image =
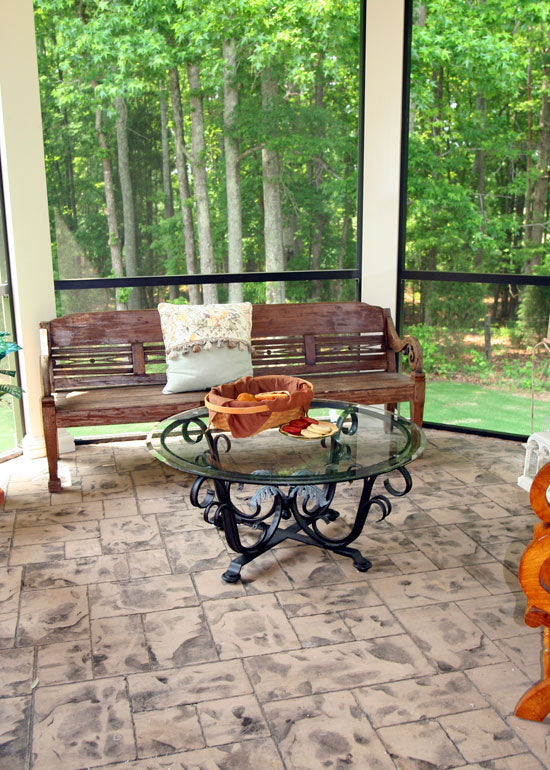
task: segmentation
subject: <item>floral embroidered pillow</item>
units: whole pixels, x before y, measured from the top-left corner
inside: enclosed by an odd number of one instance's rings
[[[199,390],[207,390],[214,386],[252,374],[251,351],[252,305],[248,302],[210,305],[188,305],[160,303],[158,307],[167,359],[167,383],[162,393],[174,393]]]

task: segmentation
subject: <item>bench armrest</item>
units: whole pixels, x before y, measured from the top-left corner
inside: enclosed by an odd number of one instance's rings
[[[387,317],[387,330],[388,342],[392,350],[397,353],[401,352],[408,357],[409,364],[412,372],[418,373],[422,373],[423,358],[422,357],[422,348],[417,338],[406,334],[405,338],[400,338],[390,317]]]
[[[50,396],[52,393],[53,387],[51,371],[51,365],[49,339],[47,324],[41,325],[40,330],[40,357],[42,380],[44,396]]]

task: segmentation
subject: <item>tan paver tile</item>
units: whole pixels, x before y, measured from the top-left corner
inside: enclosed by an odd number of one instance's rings
[[[384,637],[403,633],[404,629],[384,605],[378,605],[370,607],[360,607],[343,611],[340,613],[346,625],[351,631],[355,639],[364,639]]]
[[[77,683],[40,688],[35,692],[35,713],[32,750],[34,757],[33,770],[52,770],[59,767],[61,756],[63,770],[76,770],[82,768],[96,767],[106,762],[130,760],[135,758],[136,754],[129,704],[126,694],[124,678],[119,677],[93,682]]]
[[[376,605],[380,603],[379,598],[365,579],[360,583],[341,583],[334,585],[305,588],[287,591],[277,592],[277,599],[289,617],[312,615],[324,612],[332,612]]]
[[[132,615],[92,620],[91,625],[91,635],[93,652],[92,663],[95,677],[110,676],[149,670],[151,665],[140,615]]]
[[[119,583],[100,583],[89,586],[90,605],[92,618],[108,617],[133,613],[151,612],[157,610],[165,610],[197,605],[198,601],[190,577],[186,575],[167,575],[140,579]]]
[[[143,712],[134,714],[134,718],[139,757],[156,757],[160,755],[200,748],[204,747],[205,743],[197,715],[196,706],[179,706],[151,712]]]
[[[462,672],[454,672],[424,677],[373,685],[355,690],[355,694],[361,706],[365,711],[376,728],[409,722],[417,722],[447,714],[452,714],[487,707],[487,702]]]
[[[134,550],[143,550],[161,547],[162,543],[155,517],[130,516],[105,519],[100,522],[100,531],[103,550],[106,554],[121,553]]]
[[[139,509],[143,515],[155,515],[169,513],[178,515],[182,513],[190,514],[194,513],[201,517],[201,512],[196,508],[191,505],[188,495],[182,493],[181,488],[177,486],[177,492],[174,487],[172,495],[163,496],[166,486],[155,488],[155,497],[139,498]],[[205,525],[210,528],[213,525]]]
[[[123,580],[128,579],[129,575],[128,566],[123,556],[108,556],[86,557],[69,560],[60,560],[56,563],[43,565],[39,564],[26,566],[24,589],[38,589],[54,587],[69,587],[77,585],[86,585],[90,583]]]
[[[542,723],[521,719],[515,716],[511,716],[506,719],[508,725],[512,728],[515,733],[540,761],[545,769],[550,767],[550,733],[548,721],[548,717]],[[518,766],[523,770],[523,765]]]
[[[121,498],[130,497],[133,493],[133,486],[130,474],[116,474],[105,474],[84,476],[82,480],[82,494],[85,501]]]
[[[421,551],[417,550],[412,550],[404,552],[394,553],[389,555],[390,560],[398,567],[400,573],[404,574],[408,574],[416,572],[428,572],[437,569],[436,565]],[[368,571],[371,576],[377,574],[371,570]]]
[[[500,543],[506,543],[513,541],[520,540],[524,542],[524,548],[531,541],[534,521],[532,511],[530,514],[518,516],[512,516],[492,521],[489,526],[485,521],[465,523],[460,524],[460,529],[470,537],[491,552],[491,546]]]
[[[200,598],[202,601],[210,599],[218,599],[224,597],[235,597],[245,595],[245,586],[242,580],[235,583],[227,583],[221,579],[222,570],[216,569],[214,570],[207,570],[193,573],[192,578]]]
[[[124,497],[112,499],[108,498],[103,500],[105,518],[127,517],[131,516],[138,515],[138,510],[137,503],[134,497]]]
[[[31,687],[33,670],[34,652],[32,647],[27,647],[23,648],[0,650],[0,697],[31,694]]]
[[[465,614],[454,604],[442,604],[396,611],[395,615],[412,637],[417,640],[427,658],[435,663],[442,672],[479,666],[504,661],[505,657],[499,648],[483,634],[481,630],[469,620]]]
[[[502,716],[512,715],[519,700],[530,687],[535,683],[530,679],[510,661],[504,663],[469,669],[466,673],[468,677],[476,686],[491,704]]]
[[[383,601],[391,609],[414,607],[442,602],[454,601],[488,595],[488,591],[463,568],[454,568],[424,573],[418,573],[406,576],[390,577],[371,580],[371,585]]]
[[[104,515],[101,501],[94,501],[77,505],[73,504],[62,504],[29,511],[21,511],[16,514],[16,528],[34,527],[45,524],[63,524],[77,522],[100,520]]]
[[[0,570],[0,616],[5,614],[14,612],[18,610],[19,600],[19,595],[21,590],[22,574],[22,567],[2,567]]]
[[[532,514],[531,508],[529,502],[529,494],[517,485],[517,481],[511,483],[489,484],[483,486],[483,493],[491,500],[501,506],[515,515],[519,512],[529,513]]]
[[[17,631],[17,646],[23,646],[75,640],[85,638],[89,635],[88,620],[88,605],[85,587],[79,587],[69,588],[56,588],[37,591],[28,591],[22,593],[19,625]]]
[[[326,614],[312,615],[301,617],[295,617],[290,621],[303,647],[307,647],[318,646],[342,642],[354,641],[356,637],[350,631],[343,620],[338,613],[324,613]]]
[[[128,675],[128,682],[132,705],[135,712],[160,709],[246,694],[252,692],[252,687],[240,660],[234,660],[186,666],[180,669],[160,671],[153,673]]]
[[[270,735],[270,731],[263,716],[258,702],[254,695],[242,695],[237,697],[198,703],[197,710],[208,747],[240,741],[246,741]]]
[[[182,508],[181,510],[167,513],[161,513],[157,514],[157,519],[160,530],[164,538],[169,541],[172,537],[183,535],[188,532],[194,530],[205,530],[212,531],[213,525],[205,521],[201,512],[196,508],[190,509]]]
[[[371,581],[376,578],[389,576],[402,575],[403,573],[399,565],[402,559],[403,553],[392,553],[387,555],[377,554],[371,551],[370,555],[363,551],[363,555],[371,558],[372,566],[367,573],[360,571],[355,568],[351,559],[334,553],[334,558],[340,569],[343,573],[346,581],[359,582],[365,581],[365,576]],[[415,554],[420,553],[417,551],[410,551],[411,558],[415,558]],[[436,569],[435,565],[431,568]]]
[[[427,661],[412,641],[404,635],[374,640],[359,641],[247,658],[243,663],[254,685],[256,693],[262,702],[299,696],[305,693],[316,693],[349,688],[435,673],[434,666]]]
[[[424,721],[379,728],[378,733],[398,767],[408,770],[427,767],[442,770],[458,767],[464,764],[464,760],[440,725],[434,721]]]
[[[134,552],[128,552],[126,556],[128,562],[131,578],[149,577],[171,573],[171,569],[164,549],[141,550]]]
[[[25,770],[29,723],[30,697],[0,698],[0,766],[5,770]]]
[[[99,538],[93,538],[89,539],[69,541],[65,543],[65,559],[74,559],[88,557],[100,556],[103,554]]]
[[[12,548],[9,559],[10,565],[19,565],[39,563],[58,562],[64,559],[65,552],[63,543],[49,543],[44,545],[38,544]]]
[[[427,527],[409,532],[409,537],[422,552],[438,567],[442,569],[494,561],[494,557],[489,554],[478,544],[466,535],[455,525],[446,525],[448,526]]]
[[[284,570],[282,568],[273,551],[268,551],[252,561],[244,567],[241,573],[241,582],[247,594],[250,595],[270,592],[292,588],[292,584]]]
[[[174,754],[164,757],[156,757],[151,760],[144,759],[124,764],[124,770],[216,770],[223,768],[229,770],[245,770],[256,768],[263,770],[285,770],[272,739],[258,739],[258,740],[229,744],[215,748],[211,747],[183,753]],[[107,765],[97,770],[118,770],[121,765]]]
[[[10,612],[0,614],[0,649],[9,648],[13,647],[15,642],[15,635],[18,618],[18,610],[14,610]]]
[[[294,548],[275,549],[275,555],[280,565],[294,587],[299,588],[311,586],[339,583],[344,581],[344,574],[328,552],[316,547],[298,547]],[[243,573],[247,572],[244,566]]]
[[[488,564],[468,566],[467,571],[487,589],[492,594],[502,594],[510,592],[519,592],[521,589],[517,575],[503,565],[499,562],[486,563]]]
[[[0,513],[0,535],[2,536],[11,535],[14,527],[16,513]]]
[[[179,667],[195,663],[207,662],[218,659],[217,651],[204,617],[203,609],[199,607],[188,608],[161,612],[151,612],[144,617],[144,629],[153,660],[162,668]]]
[[[273,595],[262,595],[231,598],[205,602],[203,608],[221,659],[246,656],[297,648],[301,646],[298,638],[283,611]]]
[[[524,753],[509,757],[486,761],[482,765],[477,763],[461,766],[460,770],[518,770],[519,767],[522,770],[544,770],[543,765],[531,754]]]
[[[142,501],[158,498],[173,502],[177,505],[179,501],[181,508],[190,507],[189,498],[189,486],[172,481],[150,481],[146,484],[141,484],[136,487],[136,494],[141,507]],[[146,512],[142,508],[142,513]],[[152,511],[156,513],[161,511]]]
[[[492,640],[519,636],[525,634],[537,634],[536,630],[524,624],[524,615],[526,600],[523,592],[513,594],[495,595],[457,602],[460,609]]]
[[[74,540],[84,539],[97,537],[99,533],[98,525],[97,521],[83,521],[61,524],[43,524],[39,526],[30,527],[16,528],[13,540],[14,548],[38,544],[59,543]]]
[[[500,757],[505,757],[522,751],[524,746],[506,722],[492,709],[484,709],[468,714],[456,714],[452,716],[443,716],[438,720],[468,762],[479,762]]]
[[[496,644],[517,668],[523,671],[526,675],[533,683],[543,678],[542,666],[543,633],[541,627],[531,634],[523,634],[513,637],[497,640]]]
[[[359,709],[351,693],[347,692],[335,692],[304,697],[267,704],[265,710],[268,719],[273,725],[275,737],[279,743],[284,760],[288,768],[304,770],[308,768],[325,767],[347,767],[362,770],[369,768],[380,770],[394,770],[394,763],[365,716]]]
[[[0,568],[7,566],[10,553],[11,543],[12,539],[11,536],[0,536]]]
[[[217,530],[212,528],[205,531],[199,530],[186,532],[185,534],[168,538],[166,544],[169,559],[175,573],[185,573],[198,572],[204,570],[218,569],[222,572],[226,570],[232,557],[226,548]]]
[[[37,676],[40,686],[52,684],[90,680],[92,676],[91,655],[91,646],[88,638],[77,642],[64,642],[53,644],[38,648],[37,659]]]

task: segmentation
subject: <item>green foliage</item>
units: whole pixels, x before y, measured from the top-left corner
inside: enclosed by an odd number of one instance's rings
[[[21,349],[19,345],[13,341],[8,340],[9,332],[3,331],[0,334],[0,361],[10,354]],[[11,395],[20,398],[23,392],[23,391],[19,386],[3,382],[0,382],[0,400],[6,395]],[[14,370],[0,369],[0,375],[11,377],[13,377],[17,374]]]

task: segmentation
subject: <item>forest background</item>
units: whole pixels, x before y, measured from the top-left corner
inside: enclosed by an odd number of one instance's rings
[[[360,0],[226,0],[34,0],[55,277],[129,276],[345,268],[357,266],[357,245]],[[406,260],[407,269],[550,276],[549,217],[550,111],[550,9],[545,2],[503,0],[428,0],[414,3],[411,65]],[[548,332],[550,277],[547,286],[525,287],[514,284],[407,281],[404,290],[404,328],[421,338],[432,383],[438,378],[527,393],[531,383],[531,346]],[[59,312],[87,309],[153,307],[162,299],[185,302],[239,301],[268,302],[356,299],[355,282],[317,280],[174,287],[58,292]],[[534,383],[542,399],[549,382],[544,361]]]

